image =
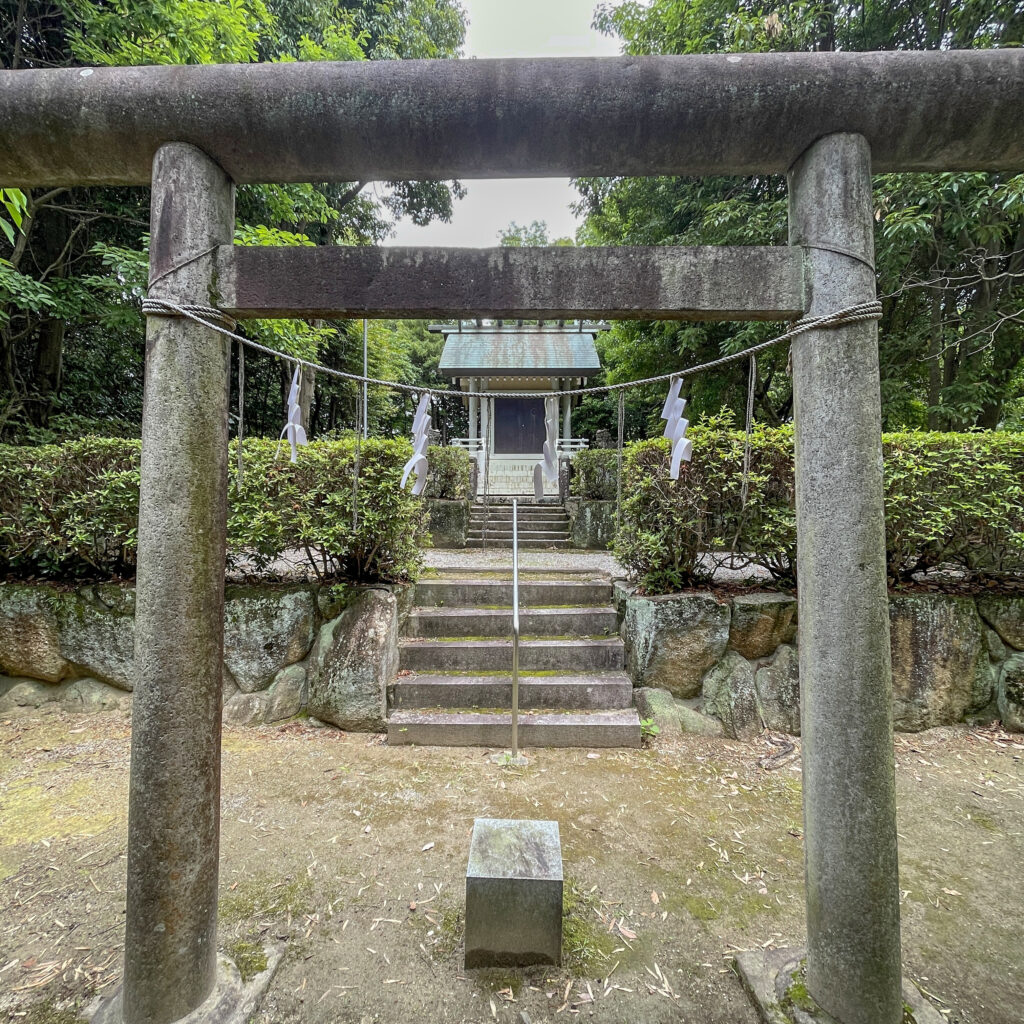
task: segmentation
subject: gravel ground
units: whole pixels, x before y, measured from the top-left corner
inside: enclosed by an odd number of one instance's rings
[[[519,556],[520,566],[525,569],[543,569],[604,572],[614,577],[625,577],[627,572],[609,551],[551,549],[521,551]],[[473,568],[511,568],[511,551],[507,549],[445,549],[435,548],[424,551],[424,564],[429,568],[450,569]],[[714,567],[714,582],[736,582],[755,579],[768,579],[768,572],[758,567],[733,568],[729,564],[729,555],[706,554],[702,560],[706,565]]]
[[[494,765],[482,748],[386,748],[378,738],[295,724],[224,731],[219,943],[230,950],[245,942],[284,944],[287,955],[253,1024],[522,1024],[522,1010],[534,1024],[558,1024],[578,1017],[604,1024],[757,1024],[729,964],[735,950],[800,943],[804,931],[799,746],[781,763],[761,761],[773,749],[764,739],[748,743],[695,737],[645,750],[531,750],[525,770]],[[21,1024],[77,1024],[74,1014],[55,1016],[52,1008],[83,1007],[95,990],[110,992],[119,980],[123,950],[129,721],[121,712],[74,717],[50,708],[0,724],[0,1018]],[[1024,995],[1022,945],[1024,834],[1024,747],[1017,738],[986,730],[949,729],[896,737],[904,970],[938,1000],[951,1024],[1018,1024]],[[464,971],[462,964],[464,874],[473,819],[478,816],[554,819],[560,824],[568,894],[562,967],[522,971]]]

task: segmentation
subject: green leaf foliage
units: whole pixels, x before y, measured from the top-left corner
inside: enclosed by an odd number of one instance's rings
[[[399,486],[403,467],[413,450],[406,440],[350,439],[313,443],[299,450],[296,464],[289,463],[283,445],[258,438],[243,443],[244,475],[241,493],[234,479],[229,489],[228,538],[229,557],[234,560],[247,559],[261,572],[288,549],[301,549],[314,572],[322,578],[337,577],[360,581],[404,581],[415,577],[420,563],[419,548],[426,535],[426,519],[419,500]],[[353,473],[358,458],[358,486],[353,489]],[[232,443],[232,459],[238,453]]]
[[[265,573],[283,553],[301,551],[316,576],[365,582],[413,580],[420,566],[420,549],[428,534],[421,500],[399,486],[403,467],[412,450],[407,440],[361,440],[316,441],[299,450],[296,465],[288,461],[288,446],[255,437],[243,443],[243,485],[240,492],[233,472],[228,490],[228,564]],[[89,437],[64,443],[35,446],[0,446],[0,572],[21,576],[94,579],[133,575],[136,560],[140,443],[137,439]],[[429,451],[437,496],[464,498],[469,490],[469,464],[465,451],[434,447]],[[353,496],[353,469],[358,457],[358,486]],[[236,465],[237,446],[231,443],[230,466]]]
[[[764,567],[776,581],[793,584],[796,564],[796,531],[792,428],[756,427],[752,435],[747,503],[741,503],[744,433],[726,427],[728,416],[690,428],[694,456],[675,482],[669,480],[669,443],[661,438],[628,444],[624,453],[622,518],[614,549],[618,558],[648,593],[668,592],[710,582],[713,566],[703,558],[706,552],[734,551],[739,563]],[[975,573],[1024,574],[1024,436],[1016,432],[884,434],[887,572],[892,583],[909,580],[914,573],[948,564]],[[573,459],[572,493],[582,498],[614,500],[616,489],[616,451],[600,450],[582,453]]]
[[[30,441],[58,415],[141,421],[145,321],[139,306],[146,287],[149,213],[147,190],[100,187],[0,189],[0,439]],[[164,65],[452,57],[461,50],[466,14],[457,0],[56,0],[50,3],[0,2],[0,68],[16,70],[83,66]],[[241,185],[236,192],[237,242],[248,245],[355,245],[383,241],[399,218],[408,217],[418,224],[451,219],[453,199],[465,193],[457,181],[370,182]],[[350,362],[349,321],[259,321],[244,325],[251,338],[295,356]],[[245,403],[249,431],[276,435],[284,416],[288,379],[276,361],[253,359]],[[311,436],[351,424],[355,397],[320,375],[305,393],[304,410]],[[400,416],[401,407],[370,393],[370,423],[385,424]],[[418,362],[405,374],[420,383]]]
[[[573,496],[591,500],[615,500],[617,492],[617,449],[586,449],[574,455],[571,462],[571,492]]]
[[[0,445],[0,570],[12,573],[49,576],[118,576],[134,571],[137,534],[140,442],[133,439],[91,437],[69,443],[18,447]]]
[[[431,498],[451,500],[467,500],[471,495],[471,462],[468,454],[464,449],[453,446],[431,446],[428,450],[429,476],[426,495]]]
[[[1019,422],[1024,342],[1024,177],[1017,173],[884,174],[874,177],[875,251],[883,313],[879,326],[883,422],[887,430],[1009,429]],[[941,3],[870,0],[846,5],[768,0],[621,0],[597,5],[594,27],[621,40],[623,51],[631,55],[824,51],[939,50],[1020,46],[1024,40],[1024,5],[1018,0],[945,0]],[[784,245],[787,241],[787,189],[784,177],[764,174],[745,177],[579,178],[577,212],[586,215],[576,241],[593,245]],[[609,383],[687,368],[779,334],[782,325],[619,322],[598,344]],[[774,426],[792,416],[792,383],[786,372],[786,350],[780,347],[759,355],[754,399],[757,418]],[[686,382],[690,411],[715,413],[724,405],[745,408],[747,365],[737,362]],[[615,423],[614,402],[594,397],[577,421],[587,433]],[[648,420],[661,405],[657,395],[633,395],[634,419]],[[631,427],[627,408],[627,437],[639,436]]]

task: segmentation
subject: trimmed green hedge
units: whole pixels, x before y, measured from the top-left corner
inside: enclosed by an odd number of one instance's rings
[[[725,429],[712,419],[707,426],[693,426],[687,435],[695,442],[693,460],[675,483],[668,479],[669,445],[663,438],[629,444],[624,455],[622,524],[613,550],[648,592],[666,592],[707,581],[711,570],[699,557],[705,552],[735,550],[743,561],[766,568],[775,579],[793,583],[796,548],[792,428],[755,428],[751,445],[751,471],[746,509],[740,501],[744,439],[742,432]],[[888,574],[894,582],[906,580],[914,573],[946,563],[979,573],[1024,573],[1024,433],[905,433],[884,435]],[[582,472],[574,472],[572,489],[579,497],[615,499],[615,451],[589,451]]]
[[[119,575],[134,571],[138,505],[140,440],[90,437],[77,441],[36,446],[0,446],[0,570],[28,575]]]
[[[356,529],[352,524],[352,475],[355,446],[353,439],[317,442],[300,449],[297,464],[288,462],[286,445],[277,459],[277,442],[254,438],[244,441],[244,486],[239,496],[234,475],[236,445],[231,445],[228,528],[229,562],[262,571],[285,551],[301,549],[316,574],[365,581],[400,581],[414,577],[420,565],[420,547],[428,535],[421,500],[398,488],[403,466],[411,451],[408,441],[371,439],[361,443]],[[14,575],[93,578],[132,575],[135,567],[140,441],[129,439],[89,438],[60,444],[26,447],[0,446],[0,571]],[[443,461],[442,488],[462,488],[458,457],[436,456],[447,449],[433,448],[435,465]]]
[[[465,500],[470,497],[471,467],[469,455],[464,449],[454,446],[430,446],[427,452],[429,467],[429,472],[426,497],[449,500]]]
[[[617,449],[586,449],[576,453],[571,460],[571,469],[570,492],[572,496],[588,500],[615,500],[617,496]]]

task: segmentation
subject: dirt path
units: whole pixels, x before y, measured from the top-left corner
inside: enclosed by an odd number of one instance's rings
[[[225,732],[220,943],[241,953],[253,941],[287,943],[287,957],[255,1022],[506,1022],[566,1020],[754,1024],[755,1018],[728,966],[731,951],[769,943],[798,944],[802,933],[802,835],[798,760],[767,773],[757,765],[768,745],[690,738],[678,747],[648,751],[535,751],[525,771],[498,767],[479,749],[386,748],[376,739],[294,726]],[[122,952],[129,721],[119,716],[69,717],[53,710],[0,725],[0,1013],[20,1021],[73,1020],[43,1015],[38,1006],[62,1007],[117,984]],[[995,732],[945,730],[897,738],[905,968],[963,1024],[1012,1024],[1024,1000],[1024,891],[1018,882],[1024,857],[1024,748]],[[463,877],[474,816],[554,818],[560,823],[567,880],[566,965],[556,971],[464,972],[461,963]]]

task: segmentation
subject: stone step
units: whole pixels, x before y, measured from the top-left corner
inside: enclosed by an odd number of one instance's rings
[[[519,550],[537,550],[564,549],[572,546],[569,539],[539,541],[519,539]],[[494,539],[488,534],[485,547],[493,549],[512,549],[512,540]],[[485,546],[482,538],[467,538],[466,548],[481,548]]]
[[[564,516],[568,514],[563,506],[527,506],[519,505],[515,511],[520,519],[556,516]],[[481,505],[473,505],[470,513],[475,516],[483,516],[486,512],[491,516],[503,516],[511,519],[513,511],[511,505],[491,505],[488,509]]]
[[[511,571],[505,579],[461,580],[449,578],[435,579],[421,579],[415,586],[415,604],[420,607],[464,607],[475,608],[495,606],[511,606]],[[520,581],[519,591],[521,608],[536,606],[598,606],[610,604],[612,598],[612,585],[606,582],[578,581],[567,579]]]
[[[432,607],[413,607],[405,623],[404,634],[410,637],[509,637],[512,629],[512,608]],[[590,636],[618,633],[618,617],[615,609],[610,606],[562,608],[520,609],[520,635],[549,636]],[[511,599],[510,589],[506,599]]]
[[[538,530],[520,528],[518,532],[518,541],[523,542],[528,541],[535,542],[568,539],[569,534],[567,529],[557,530]],[[492,526],[486,530],[486,536],[488,540],[506,540],[511,542],[513,535],[511,529],[496,528]],[[484,533],[482,529],[470,529],[467,534],[467,540],[478,540],[483,539]]]
[[[532,526],[544,523],[555,522],[568,522],[570,518],[566,515],[557,515],[553,512],[547,512],[543,515],[520,515],[516,521],[522,526]],[[486,517],[487,523],[498,522],[504,523],[511,528],[512,523],[512,516],[494,512],[485,517],[482,512],[473,512],[469,518],[469,522],[482,522]]]
[[[510,639],[407,639],[399,642],[399,668],[422,672],[479,671],[510,671],[512,663],[512,643]],[[519,642],[519,666],[521,671],[566,670],[576,672],[619,670],[624,669],[624,651],[622,642],[619,638],[581,639],[530,639]]]
[[[520,534],[542,531],[553,531],[561,533],[568,533],[569,525],[567,521],[553,521],[549,522],[520,522],[517,529]],[[498,521],[492,520],[485,524],[481,521],[471,521],[468,525],[469,532],[476,533],[482,532],[486,524],[488,534],[500,532],[511,536],[512,524],[508,521]]]
[[[531,514],[554,511],[564,512],[565,506],[556,496],[550,496],[539,502],[532,500],[528,501],[518,498],[516,508],[522,514]],[[471,507],[474,512],[481,511],[487,506],[493,511],[503,511],[510,514],[512,510],[512,496],[502,501],[493,500],[487,503],[480,501],[475,501]]]
[[[529,518],[519,517],[518,522],[519,528],[540,529],[556,526],[567,526],[569,522],[568,517],[562,516],[527,517]],[[487,518],[488,527],[496,526],[511,530],[512,517],[493,515]],[[481,528],[485,521],[485,517],[473,515],[470,519],[469,524],[471,528]]]
[[[636,709],[560,713],[521,713],[519,717],[518,740],[522,747],[640,747],[641,729]],[[423,745],[506,747],[510,744],[511,713],[470,711],[454,712],[401,710],[393,712],[388,722],[388,743],[395,745]]]
[[[440,675],[422,674],[399,678],[392,684],[389,705],[396,709],[420,709],[469,708],[506,709],[511,707],[511,675],[507,674],[485,676],[449,674]],[[632,707],[633,687],[627,676],[620,672],[575,675],[519,676],[519,705],[521,709],[622,709]]]
[[[490,491],[485,499],[481,493],[475,496],[474,505],[481,505],[488,503],[494,506],[511,505],[512,500],[518,501],[520,507],[561,506],[562,502],[559,496],[552,494],[546,495],[538,500],[533,493],[516,494],[512,493],[505,494],[497,491]]]

